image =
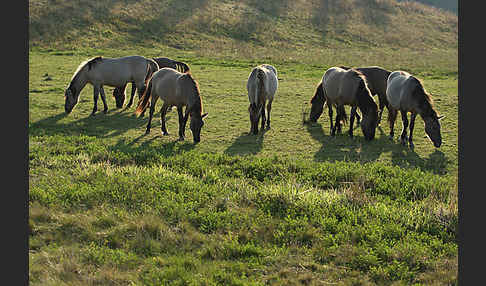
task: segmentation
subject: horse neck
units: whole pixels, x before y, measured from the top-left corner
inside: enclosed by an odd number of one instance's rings
[[[193,94],[188,96],[187,101],[187,105],[190,111],[191,116],[196,115],[201,115],[202,113],[202,103],[200,95],[197,93],[193,93]]]
[[[362,114],[366,114],[370,111],[373,111],[377,109],[376,103],[374,101],[369,91],[365,85],[364,82],[361,82],[357,92],[357,100],[359,109],[364,113]]]
[[[74,77],[70,84],[70,87],[74,87],[75,90],[78,95],[88,82],[86,74],[84,72],[80,72]]]

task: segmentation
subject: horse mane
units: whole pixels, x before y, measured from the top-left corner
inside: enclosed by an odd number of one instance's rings
[[[437,113],[435,109],[434,108],[433,100],[430,94],[426,92],[426,91],[421,81],[417,78],[413,76],[409,77],[414,81],[416,82],[416,86],[412,93],[413,97],[418,100],[420,109],[426,114],[433,114],[437,115]]]
[[[89,70],[97,63],[102,60],[102,56],[98,56],[93,58],[85,60],[86,61],[81,62],[73,74],[70,83],[68,87],[68,89],[74,89],[72,85],[73,85],[73,83],[78,77],[80,72],[84,67],[88,66],[88,70]]]
[[[181,79],[190,81],[194,89],[196,96],[195,104],[191,107],[193,113],[195,111],[199,113],[197,114],[202,114],[203,108],[201,95],[200,97],[200,91],[198,82],[194,79],[190,71],[191,70],[189,70],[181,76]]]
[[[317,100],[321,100],[319,101],[322,102],[324,101],[324,95],[322,83],[322,80],[321,80],[316,87],[316,89],[313,97],[312,97],[310,102],[311,104],[317,101]]]
[[[378,108],[372,97],[369,89],[367,84],[367,80],[363,73],[356,69],[352,68],[347,71],[351,73],[360,80],[358,88],[356,92],[357,92],[357,96],[358,106],[363,113],[364,114],[368,113],[369,109],[376,110]]]

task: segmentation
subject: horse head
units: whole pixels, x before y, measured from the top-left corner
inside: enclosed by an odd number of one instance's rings
[[[375,132],[378,125],[378,109],[376,108],[370,108],[367,113],[363,113],[363,118],[361,121],[360,126],[361,124],[361,129],[366,140],[370,141],[370,140],[374,139],[375,135]]]
[[[68,114],[72,111],[74,107],[77,103],[78,101],[79,95],[73,87],[68,87],[65,92],[65,96],[64,94],[65,100],[65,112]]]
[[[437,116],[437,114],[433,114],[433,115],[423,118],[425,125],[425,132],[430,140],[431,140],[436,148],[438,148],[441,146],[442,142],[440,120],[445,117],[443,116]]]
[[[318,119],[322,113],[323,112],[324,104],[326,100],[323,93],[323,89],[321,84],[320,83],[316,89],[314,97],[311,100],[311,109],[309,118],[310,122],[317,122]]]
[[[191,115],[190,126],[193,136],[193,140],[195,144],[199,143],[200,141],[200,133],[202,128],[204,124],[203,118],[207,116],[209,114],[207,113],[201,114],[203,115],[197,114]]]

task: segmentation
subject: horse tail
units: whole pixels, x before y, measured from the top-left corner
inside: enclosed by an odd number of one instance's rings
[[[265,74],[263,70],[261,69],[257,69],[257,92],[256,94],[257,98],[257,102],[264,102],[265,100],[263,92],[264,90],[264,84]]]
[[[149,104],[148,104],[151,97],[152,83],[152,78],[150,78],[148,84],[148,85],[144,91],[142,96],[137,106],[135,113],[137,116],[141,114],[141,113],[145,111]]]

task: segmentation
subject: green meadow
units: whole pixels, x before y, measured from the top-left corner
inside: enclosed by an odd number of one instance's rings
[[[161,9],[155,1],[112,1],[96,4],[86,1],[74,2],[89,12],[85,17],[74,9],[70,19],[55,32],[55,18],[71,10],[70,1],[30,1],[29,96],[29,278],[31,285],[456,285],[458,258],[457,228],[458,142],[457,36],[452,15],[420,5],[390,1],[365,1],[384,16],[380,18],[355,1],[329,2],[329,15],[323,18],[306,13],[305,1],[287,2],[279,11],[275,2],[214,1],[164,1]],[[386,109],[374,141],[366,142],[359,127],[350,139],[345,125],[342,134],[331,137],[327,109],[315,125],[303,124],[303,112],[308,111],[315,88],[327,68],[339,65],[378,65],[391,70],[403,69],[419,77],[433,97],[435,107],[445,118],[441,121],[443,145],[436,149],[425,135],[423,121],[419,116],[415,124],[413,150],[399,144],[401,120],[397,118],[394,141],[390,141]],[[150,134],[144,135],[148,117],[134,116],[135,107],[116,109],[111,87],[104,86],[110,111],[90,116],[93,105],[93,88],[88,83],[71,115],[64,112],[64,91],[79,63],[94,56],[117,57],[134,54],[152,57],[164,56],[186,62],[200,87],[204,111],[209,113],[201,133],[201,142],[194,146],[189,127],[184,142],[177,141],[178,120],[175,109],[167,114],[169,136],[163,136],[160,129],[160,101],[157,107]],[[272,108],[272,129],[258,135],[247,135],[250,129],[246,81],[252,68],[261,63],[274,64],[281,79]],[[339,26],[339,10],[361,14],[365,24],[390,23],[408,13],[419,35],[433,43],[412,49],[385,33],[366,41],[356,35],[371,35],[373,31],[357,25],[351,16],[346,26]],[[185,8],[195,8],[191,18],[183,22],[167,11],[167,7],[174,7],[179,16],[187,16]],[[141,3],[167,17],[150,18],[150,14],[137,9]],[[299,43],[288,41],[283,30],[299,34]],[[426,12],[439,30],[430,35]],[[268,19],[264,27],[254,26],[260,18]],[[75,29],[75,25],[91,28],[85,31]],[[306,29],[304,17],[313,25]],[[170,21],[181,21],[173,28]],[[325,30],[328,41],[321,38]]]

